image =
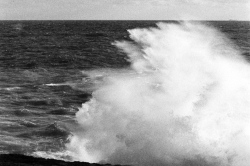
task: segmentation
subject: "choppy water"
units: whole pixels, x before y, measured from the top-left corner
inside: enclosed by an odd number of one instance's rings
[[[97,69],[110,69],[114,70],[128,67],[130,63],[126,54],[118,49],[113,43],[117,41],[127,40],[133,42],[129,37],[128,29],[141,28],[156,27],[155,22],[151,21],[1,21],[0,24],[0,153],[17,153],[33,155],[48,155],[53,152],[52,158],[57,153],[60,158],[71,158],[65,152],[66,148],[64,144],[69,143],[68,137],[74,132],[79,131],[79,127],[75,119],[75,115],[83,103],[89,100],[96,84],[98,84],[98,76],[101,74],[96,72],[94,80],[87,74],[90,70]],[[226,22],[203,22],[203,23],[216,28],[223,32],[231,41],[233,49],[239,50],[242,55],[248,59],[250,55],[250,22]]]

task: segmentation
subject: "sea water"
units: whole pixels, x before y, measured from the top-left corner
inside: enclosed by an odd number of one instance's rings
[[[118,164],[147,165],[183,165],[187,164],[210,165],[249,165],[250,145],[248,141],[250,137],[249,121],[250,69],[248,58],[250,51],[249,34],[250,22],[187,22],[165,21],[161,22],[145,21],[2,21],[0,27],[1,46],[0,63],[0,147],[1,153],[16,153],[69,160]]]

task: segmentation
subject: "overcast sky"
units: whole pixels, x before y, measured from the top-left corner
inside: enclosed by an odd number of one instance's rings
[[[171,19],[178,20],[192,19],[205,20],[227,20],[231,19],[236,20],[250,20],[250,0],[0,0],[0,19],[3,20],[167,20]]]

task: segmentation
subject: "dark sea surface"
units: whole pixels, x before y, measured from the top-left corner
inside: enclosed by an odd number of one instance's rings
[[[130,66],[126,54],[120,51],[112,43],[115,41],[130,40],[127,31],[129,29],[155,26],[156,21],[1,21],[0,24],[0,154],[12,153],[16,153],[32,155],[35,152],[62,152],[65,148],[69,136],[76,126],[75,115],[82,103],[88,101],[91,97],[91,82],[83,72],[91,69],[108,68],[122,68]],[[203,23],[216,27],[230,38],[235,45],[247,59],[250,57],[250,22],[215,21]]]

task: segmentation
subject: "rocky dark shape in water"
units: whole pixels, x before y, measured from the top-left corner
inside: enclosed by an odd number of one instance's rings
[[[18,154],[1,154],[0,157],[0,166],[51,166],[49,165],[58,166],[112,166],[109,164],[94,164],[83,162],[68,162],[60,160],[51,159],[37,158],[31,156],[27,156]]]

